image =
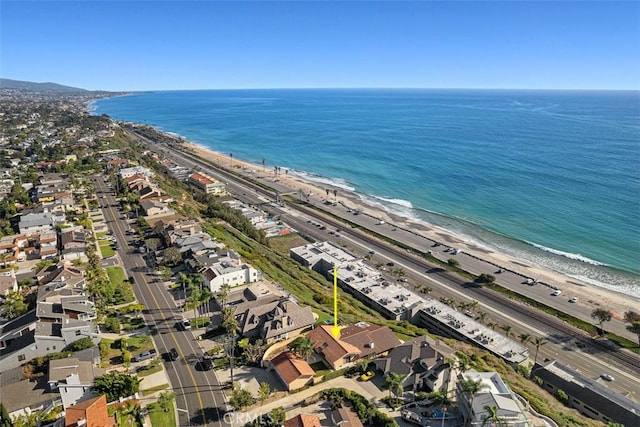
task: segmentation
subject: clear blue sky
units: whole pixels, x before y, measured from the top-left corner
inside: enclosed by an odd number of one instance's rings
[[[0,0],[0,77],[40,82],[48,81],[91,89],[118,90],[151,90],[228,88],[389,87],[469,88],[640,89],[640,1],[481,2],[217,2],[125,1],[107,2],[87,1],[41,2]]]

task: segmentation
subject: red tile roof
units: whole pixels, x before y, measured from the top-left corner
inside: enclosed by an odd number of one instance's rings
[[[285,422],[284,427],[321,427],[320,420],[316,415],[310,414],[300,414],[290,419]]]
[[[316,374],[308,363],[291,352],[284,352],[277,356],[271,360],[275,370],[279,373],[280,376],[288,385],[297,379],[303,376],[312,376]]]

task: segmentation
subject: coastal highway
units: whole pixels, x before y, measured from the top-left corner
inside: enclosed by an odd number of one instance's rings
[[[120,245],[118,255],[127,273],[136,282],[133,286],[137,299],[146,307],[143,314],[159,354],[163,355],[173,348],[177,350],[180,357],[178,361],[169,361],[165,359],[165,368],[176,396],[176,402],[180,426],[225,426],[224,417],[226,410],[225,396],[214,371],[195,370],[203,354],[191,331],[179,330],[175,325],[181,318],[181,314],[168,291],[164,287],[160,276],[149,266],[143,256],[132,251],[129,242],[132,238],[125,233],[130,227],[127,221],[116,207],[117,202],[101,176],[95,176],[94,181],[96,190],[102,204],[107,204],[103,211],[107,225]]]
[[[223,169],[213,167],[179,152],[169,150],[164,146],[159,146],[145,138],[138,136],[143,142],[174,161],[185,166],[195,166],[226,183],[230,191],[238,198],[254,204],[260,204],[272,214],[280,217],[295,228],[319,240],[336,240],[342,244],[348,243],[340,240],[349,239],[348,247],[360,246],[362,257],[372,248],[376,253],[376,257],[395,262],[408,273],[409,283],[425,283],[434,289],[433,296],[444,295],[467,301],[474,299],[480,302],[482,310],[490,313],[492,319],[498,323],[512,325],[516,335],[523,333],[546,337],[550,343],[540,348],[539,361],[545,358],[556,359],[578,369],[586,375],[597,378],[603,373],[612,373],[617,379],[608,386],[637,400],[640,395],[640,385],[637,379],[640,372],[640,360],[636,355],[610,348],[604,344],[596,342],[580,331],[556,318],[544,314],[530,307],[504,297],[486,289],[467,286],[468,282],[456,275],[438,268],[425,260],[401,248],[393,246],[362,231],[348,226],[333,217],[324,214],[319,210],[328,211],[338,217],[346,217],[351,222],[384,235],[391,235],[411,246],[420,244],[427,248],[431,247],[428,241],[414,233],[384,224],[378,224],[377,219],[351,213],[342,205],[335,206],[323,204],[319,198],[309,200],[317,209],[296,204],[291,204],[285,207],[264,203],[274,198],[274,194]],[[521,284],[524,277],[508,272],[499,276],[500,283],[511,281],[511,286],[518,286],[528,291],[533,288],[544,289],[540,286],[529,287]],[[325,224],[327,229],[323,232],[307,223],[308,219]],[[269,181],[268,186],[274,186],[283,193],[292,189],[279,183]],[[340,229],[339,238],[327,233],[332,229]],[[496,266],[491,266],[487,273],[493,273]],[[550,297],[546,292],[539,300]],[[409,234],[397,237],[398,232]],[[252,175],[253,181],[260,178]]]

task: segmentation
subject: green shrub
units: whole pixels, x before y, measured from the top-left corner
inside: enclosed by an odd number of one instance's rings
[[[109,317],[107,318],[106,318],[104,323],[106,330],[110,332],[119,334],[121,331],[121,327],[120,322],[117,318],[113,317]]]

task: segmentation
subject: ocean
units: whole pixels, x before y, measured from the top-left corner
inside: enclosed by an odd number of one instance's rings
[[[221,153],[260,164],[264,158],[268,168],[278,166],[310,179],[358,192],[363,198],[398,214],[444,227],[475,243],[599,286],[640,297],[640,93],[636,91],[555,91],[384,89],[276,90],[216,90],[152,92],[99,100],[93,104],[93,114],[106,114],[115,119],[151,125]]]

